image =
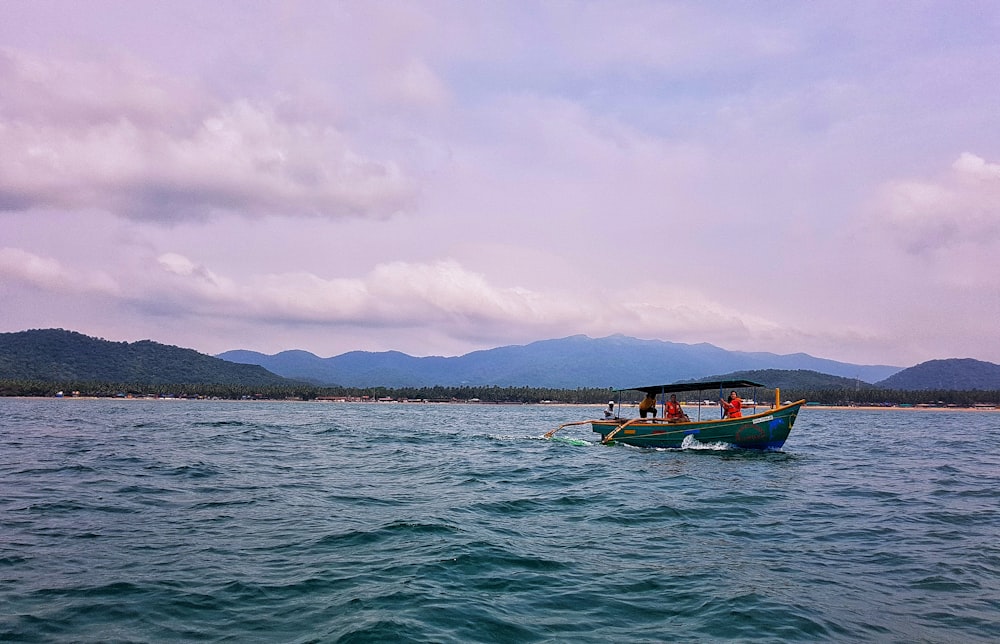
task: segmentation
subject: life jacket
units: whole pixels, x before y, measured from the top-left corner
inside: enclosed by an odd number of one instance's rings
[[[683,412],[679,403],[668,401],[666,404],[666,414],[667,418],[677,418],[683,416]]]
[[[742,417],[741,408],[741,399],[738,397],[730,402],[725,403],[726,412],[726,417],[731,418],[738,418]]]

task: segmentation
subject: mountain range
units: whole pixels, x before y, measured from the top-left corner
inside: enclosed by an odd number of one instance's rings
[[[209,384],[259,386],[294,386],[303,382],[324,386],[370,387],[499,386],[567,389],[625,387],[690,380],[745,378],[773,386],[817,389],[978,390],[1000,390],[1000,365],[971,359],[932,360],[906,369],[883,365],[860,365],[816,358],[803,353],[789,354],[730,352],[706,343],[694,345],[637,339],[619,335],[596,339],[578,336],[473,352],[462,356],[417,358],[398,352],[351,352],[325,359],[305,351],[286,351],[271,356],[249,351],[228,351],[215,358],[196,351],[146,340],[135,342],[114,342],[60,329],[45,329],[0,334],[0,380],[41,381],[88,381],[155,384]]]
[[[233,362],[259,365],[278,375],[319,385],[408,387],[474,385],[520,386],[562,388],[595,387],[617,387],[702,379],[716,374],[763,369],[809,370],[870,383],[882,380],[900,371],[901,367],[882,365],[860,365],[818,358],[803,353],[787,354],[729,351],[707,343],[689,344],[640,339],[619,335],[595,339],[582,335],[478,351],[455,357],[415,357],[395,351],[379,352],[354,351],[328,358],[321,358],[307,351],[291,350],[272,355],[244,350],[227,351],[216,356]]]

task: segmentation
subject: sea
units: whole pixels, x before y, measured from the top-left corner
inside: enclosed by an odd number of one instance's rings
[[[547,440],[542,434],[566,422],[600,416],[600,406],[0,398],[0,642],[1000,642],[1000,413],[990,411],[803,409],[782,451],[761,453],[710,446],[668,451],[601,445],[587,426],[568,427]]]

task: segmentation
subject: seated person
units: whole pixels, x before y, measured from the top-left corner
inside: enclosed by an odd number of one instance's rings
[[[680,404],[677,402],[676,395],[672,394],[669,401],[666,403],[665,412],[665,417],[667,421],[673,423],[686,422],[690,422],[689,418],[681,408]]]
[[[656,399],[655,394],[647,392],[645,397],[641,402],[639,406],[640,418],[646,418],[647,414],[651,414],[654,419],[656,416]]]
[[[724,418],[742,418],[741,408],[742,402],[736,392],[732,390],[728,401],[720,399],[720,402],[723,406],[725,410]]]
[[[614,401],[609,401],[607,409],[604,410],[604,418],[610,418],[614,417]]]

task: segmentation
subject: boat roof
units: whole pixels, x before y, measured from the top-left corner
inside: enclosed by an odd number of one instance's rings
[[[766,385],[746,380],[724,380],[720,381],[705,381],[631,387],[616,389],[615,392],[632,391],[639,391],[652,394],[697,391],[732,388],[751,387],[765,387]]]

